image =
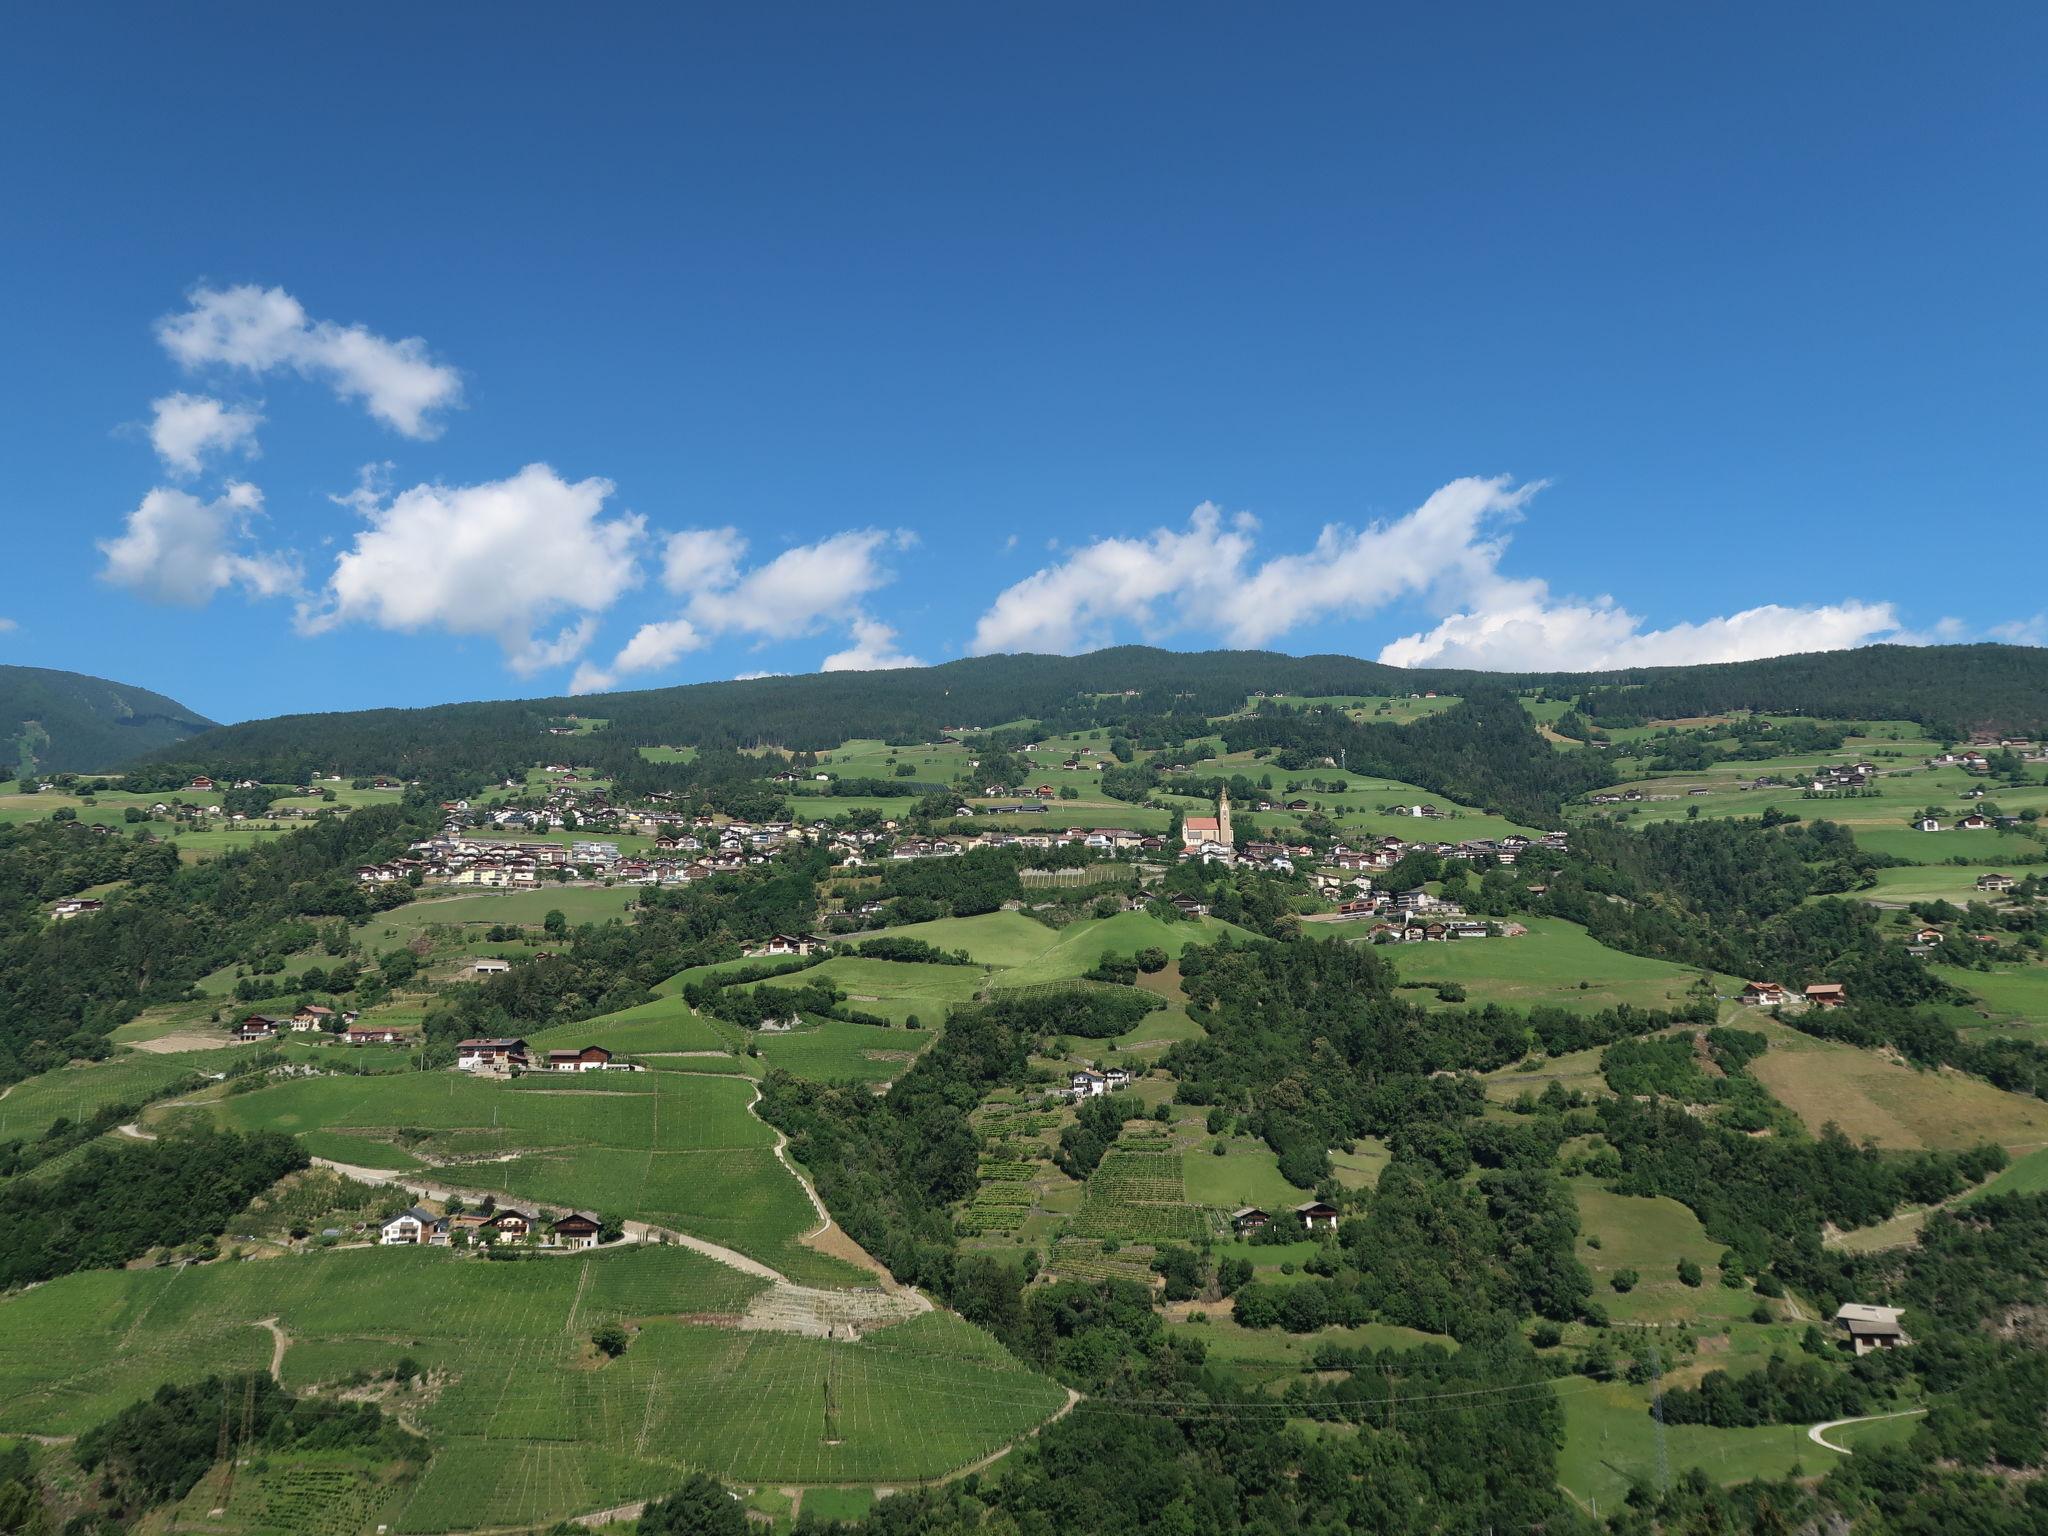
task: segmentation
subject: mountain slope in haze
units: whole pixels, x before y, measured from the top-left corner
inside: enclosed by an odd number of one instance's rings
[[[825,750],[851,738],[928,741],[941,730],[1035,719],[1046,727],[1095,725],[1110,717],[1213,716],[1238,711],[1255,692],[1314,696],[1541,689],[1551,697],[1584,698],[1605,717],[1637,712],[1655,718],[1743,709],[1841,719],[1911,719],[1942,735],[1989,729],[2037,734],[2048,728],[2048,649],[2000,645],[1881,647],[1735,663],[1580,674],[1407,670],[1339,655],[1298,657],[1259,651],[1176,652],[1129,645],[1076,656],[1004,655],[966,659],[928,668],[788,676],[596,695],[289,716],[228,726],[151,754],[158,761],[274,778],[296,770],[432,774],[455,769],[498,776],[521,771],[542,751],[568,752],[577,761],[661,743]],[[572,714],[606,720],[608,730],[543,747],[546,728]]]
[[[71,672],[20,666],[0,666],[0,775],[101,771],[215,728],[215,723],[163,695],[114,681]]]

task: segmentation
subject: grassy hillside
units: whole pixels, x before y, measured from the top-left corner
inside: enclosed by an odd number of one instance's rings
[[[212,729],[215,723],[165,696],[124,684],[76,673],[20,666],[0,666],[0,766],[21,774],[100,771]]]

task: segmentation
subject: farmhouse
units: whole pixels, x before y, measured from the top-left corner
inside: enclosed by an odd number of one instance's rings
[[[97,899],[71,898],[57,903],[52,909],[50,915],[53,919],[63,920],[96,913],[103,909],[103,902]]]
[[[460,1070],[474,1071],[508,1072],[516,1068],[523,1069],[528,1063],[528,1047],[523,1039],[505,1038],[501,1039],[471,1039],[460,1042],[458,1046],[457,1065]]]
[[[1806,1002],[1811,1006],[1824,1009],[1831,1009],[1844,1005],[1847,1000],[1844,986],[1840,983],[1815,983],[1805,988],[1804,995]]]
[[[1976,880],[1975,885],[1978,890],[2000,892],[2012,890],[2019,883],[2012,877],[2002,873],[1987,873]]]
[[[495,958],[480,958],[473,963],[472,972],[478,976],[498,975],[508,973],[512,968],[509,961]]]
[[[1960,830],[1986,830],[1992,828],[1993,824],[1992,819],[1980,813],[1974,812],[1956,821],[1956,828]]]
[[[1929,816],[1918,819],[1914,824],[1917,830],[1924,832],[1937,833],[1944,829],[1938,818]]]
[[[1738,1000],[1744,1005],[1754,1007],[1776,1007],[1784,1001],[1785,990],[1778,982],[1748,982]]]
[[[1916,931],[1912,936],[1912,941],[1917,944],[1924,945],[1941,944],[1944,940],[1944,935],[1940,929],[1931,927],[1925,927]]]
[[[280,1026],[278,1019],[253,1014],[244,1018],[235,1028],[234,1037],[240,1041],[255,1041],[272,1039],[278,1034]]]
[[[500,1244],[516,1243],[525,1240],[532,1232],[536,1217],[512,1207],[504,1207],[497,1210],[480,1225],[479,1234]]]
[[[342,1040],[349,1045],[386,1044],[404,1043],[411,1038],[407,1033],[391,1026],[383,1025],[351,1023],[343,1031]]]
[[[1260,1208],[1252,1207],[1243,1207],[1232,1212],[1231,1221],[1234,1232],[1242,1236],[1258,1230],[1266,1226],[1270,1219],[1269,1214]]]
[[[602,1219],[591,1213],[578,1211],[554,1221],[549,1230],[549,1245],[572,1249],[589,1249],[598,1246],[602,1228]]]
[[[1127,1087],[1131,1081],[1129,1072],[1116,1067],[1103,1072],[1084,1068],[1071,1072],[1069,1091],[1076,1098],[1096,1097]]]
[[[334,1011],[321,1005],[307,1004],[296,1010],[290,1021],[292,1029],[296,1032],[305,1032],[326,1027],[335,1017]]]
[[[775,934],[761,943],[742,950],[745,958],[773,958],[811,955],[827,947],[827,941],[812,935]]]
[[[547,1070],[558,1072],[604,1071],[612,1060],[612,1053],[600,1045],[587,1045],[580,1048],[549,1050],[546,1060]]]
[[[1334,1232],[1338,1225],[1339,1214],[1335,1207],[1321,1201],[1309,1201],[1296,1206],[1293,1211],[1308,1232],[1328,1231]]]
[[[1850,1302],[1842,1304],[1833,1318],[1844,1338],[1853,1345],[1856,1355],[1861,1356],[1873,1350],[1898,1348],[1909,1342],[1900,1325],[1901,1308]]]
[[[436,1233],[440,1233],[445,1242],[446,1220],[416,1205],[383,1223],[379,1233],[379,1244],[384,1245],[416,1245],[433,1241]]]

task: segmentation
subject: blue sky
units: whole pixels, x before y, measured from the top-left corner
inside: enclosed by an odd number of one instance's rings
[[[1258,8],[1177,4],[563,9],[523,5],[306,10],[205,5],[15,9],[0,26],[0,254],[11,304],[0,360],[0,445],[10,557],[0,571],[0,660],[78,669],[161,689],[218,718],[675,682],[1138,639],[1511,667],[1716,659],[1900,638],[2043,638],[2042,533],[2047,12],[1992,4],[1962,24],[1921,7]]]

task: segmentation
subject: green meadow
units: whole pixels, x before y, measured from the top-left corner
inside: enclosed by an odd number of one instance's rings
[[[1630,955],[1601,944],[1577,925],[1561,919],[1528,918],[1528,933],[1513,937],[1385,946],[1379,949],[1397,968],[1404,983],[1457,982],[1464,986],[1472,1003],[1495,1003],[1522,1009],[1544,1004],[1588,1013],[1624,1004],[1647,1009],[1669,1008],[1685,1001],[1699,971],[1663,961]]]

